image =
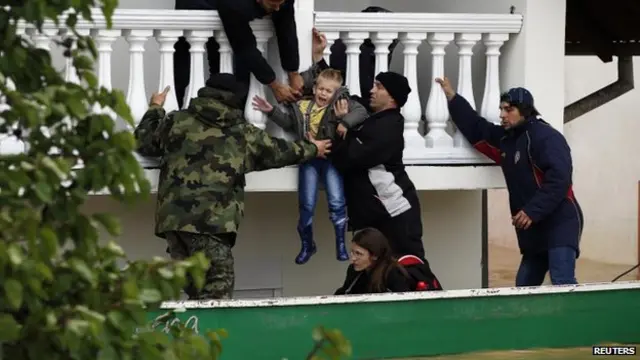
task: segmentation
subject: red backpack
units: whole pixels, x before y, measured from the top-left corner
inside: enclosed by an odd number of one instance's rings
[[[408,273],[410,278],[410,286],[416,291],[436,291],[443,290],[441,284],[435,275],[431,270],[428,261],[424,260],[417,256],[413,255],[406,255],[399,258],[398,263],[404,267]]]

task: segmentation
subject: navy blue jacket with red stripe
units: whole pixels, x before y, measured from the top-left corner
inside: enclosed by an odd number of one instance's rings
[[[583,226],[582,212],[573,192],[572,185],[572,162],[570,149],[563,135],[543,120],[532,117],[521,125],[509,130],[494,124],[479,116],[462,96],[456,95],[449,103],[449,111],[453,122],[469,142],[478,150],[501,166],[509,194],[510,209],[513,216],[522,209],[534,223],[528,230],[516,229],[520,249],[523,254],[541,252],[553,247],[570,246],[579,254],[579,243]]]

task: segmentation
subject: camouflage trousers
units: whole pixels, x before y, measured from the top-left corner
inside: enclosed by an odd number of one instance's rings
[[[181,260],[189,257],[198,252],[203,252],[211,264],[205,276],[205,282],[203,288],[198,291],[190,278],[185,290],[190,300],[231,299],[235,283],[234,260],[229,242],[222,238],[214,235],[183,232],[167,232],[166,237],[168,244],[168,251],[172,259]]]

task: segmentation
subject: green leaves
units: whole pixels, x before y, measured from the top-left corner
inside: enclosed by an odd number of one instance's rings
[[[11,315],[7,314],[0,313],[0,343],[15,341],[19,339],[22,328]]]
[[[109,239],[122,235],[119,214],[90,213],[84,205],[91,193],[109,188],[115,200],[131,203],[144,198],[151,187],[133,153],[135,142],[131,131],[118,129],[114,120],[118,116],[133,125],[133,119],[122,92],[99,87],[95,71],[96,47],[91,37],[82,36],[73,28],[80,19],[91,21],[92,9],[102,8],[109,26],[118,0],[28,0],[0,11],[0,91],[9,107],[0,110],[0,137],[13,136],[28,145],[27,153],[0,156],[0,279],[0,353],[3,358],[26,358],[58,360],[75,359],[188,359],[212,358],[208,340],[188,329],[181,329],[170,338],[164,333],[135,334],[135,330],[146,327],[146,312],[165,300],[177,298],[191,273],[201,284],[207,264],[202,257],[176,262],[167,259],[129,262],[122,247]],[[52,62],[52,55],[16,34],[16,22],[23,21],[37,32],[50,20],[57,24],[59,17],[61,26],[69,26],[68,38],[55,40],[61,47],[61,55],[70,60],[80,81],[69,84]],[[94,104],[108,111],[94,112]],[[61,17],[71,7],[74,12]]]

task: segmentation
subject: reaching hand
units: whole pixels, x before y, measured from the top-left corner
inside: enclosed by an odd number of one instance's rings
[[[451,100],[456,94],[456,92],[451,85],[451,84],[449,80],[446,76],[442,78],[436,78],[435,81],[440,85],[446,96],[448,100]]]
[[[150,105],[157,105],[162,107],[166,101],[166,97],[168,93],[170,90],[170,86],[166,86],[164,90],[160,93],[153,93],[150,100]]]
[[[301,95],[301,94],[290,86],[281,83],[276,81],[274,81],[270,86],[276,99],[279,103],[285,101],[291,102],[295,102]]]
[[[313,59],[314,63],[318,62],[322,59],[324,55],[324,51],[327,45],[327,40],[325,35],[317,30],[318,29],[313,28],[312,43],[312,51]]]
[[[273,106],[265,99],[257,95],[253,97],[252,102],[253,109],[264,113],[268,113],[272,111],[273,110]]]
[[[299,73],[295,72],[296,73],[290,73],[289,76],[289,83],[291,88],[300,93],[302,93],[304,85],[304,81],[302,77]]]
[[[347,115],[349,111],[349,104],[347,100],[345,99],[341,99],[334,104],[334,111],[337,118],[340,119]]]
[[[340,123],[337,127],[336,131],[339,136],[344,139],[345,138],[348,131],[348,130],[344,124]]]
[[[311,133],[307,133],[307,139],[314,144],[317,148],[317,152],[316,156],[319,158],[326,158],[326,157],[331,151],[330,149],[332,144],[330,140],[316,140]]]

